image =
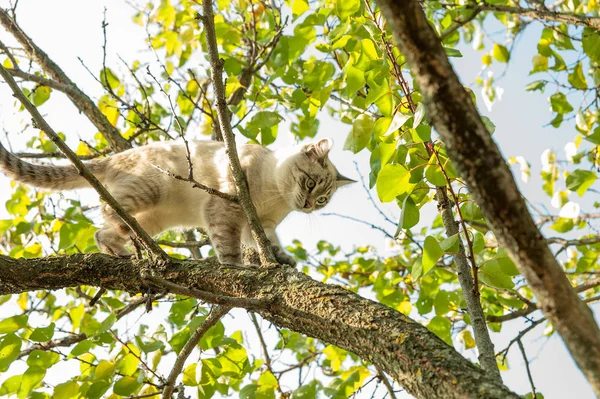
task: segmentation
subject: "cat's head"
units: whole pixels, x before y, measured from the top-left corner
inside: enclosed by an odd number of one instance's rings
[[[287,158],[280,175],[283,179],[280,189],[285,190],[285,198],[292,209],[308,213],[323,208],[330,200],[335,191],[341,186],[356,182],[340,174],[328,158],[329,152],[332,146],[332,141],[327,138],[313,143],[302,145]]]

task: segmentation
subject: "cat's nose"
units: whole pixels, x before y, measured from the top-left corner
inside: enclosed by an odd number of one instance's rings
[[[304,205],[304,209],[311,209],[312,207],[312,205],[308,199],[307,198]]]

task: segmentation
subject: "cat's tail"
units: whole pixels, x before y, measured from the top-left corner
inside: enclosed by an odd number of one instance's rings
[[[8,177],[18,182],[37,187],[55,190],[66,190],[89,187],[87,180],[80,176],[76,168],[72,165],[59,166],[51,165],[39,165],[26,162],[20,159],[11,153],[0,143],[0,170]],[[106,167],[106,163],[102,160],[97,160],[85,164],[99,180],[102,180]]]

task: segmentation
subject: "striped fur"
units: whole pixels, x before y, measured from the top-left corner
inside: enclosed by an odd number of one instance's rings
[[[125,210],[134,216],[147,233],[154,235],[169,229],[181,227],[200,227],[206,230],[220,261],[229,264],[241,264],[241,243],[254,245],[247,222],[239,205],[209,194],[183,181],[177,180],[161,172],[157,167],[181,176],[188,176],[185,144],[176,142],[152,144],[122,152],[87,164],[90,169]],[[268,238],[274,246],[277,259],[282,263],[293,264],[294,260],[281,249],[275,230],[278,224],[293,210],[308,213],[322,208],[339,187],[352,182],[339,174],[328,158],[331,142],[328,138],[311,144],[297,146],[273,152],[259,145],[242,145],[238,147],[240,162],[248,180],[251,197]],[[88,187],[73,166],[34,165],[24,162],[0,146],[0,169],[10,178],[29,185],[57,190]],[[195,180],[207,186],[228,194],[236,193],[224,142],[192,141],[189,145]],[[111,208],[104,205],[102,211],[105,223],[96,233],[96,241],[101,252],[119,256],[130,254],[124,247],[130,242],[131,232]]]
[[[0,143],[0,170],[8,177],[19,182],[36,187],[50,189],[58,191],[89,187],[87,181],[82,177],[78,173],[74,166],[70,165],[61,166],[32,164],[24,161],[12,154]],[[103,176],[104,165],[102,161],[95,161],[86,164],[99,179]]]

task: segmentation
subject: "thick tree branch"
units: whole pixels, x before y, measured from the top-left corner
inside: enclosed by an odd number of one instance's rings
[[[0,65],[0,74],[5,80],[13,92],[13,95],[20,101],[30,114],[34,122],[66,156],[73,164],[81,176],[85,178],[89,183],[98,193],[103,200],[116,212],[123,221],[139,238],[153,254],[163,259],[168,257],[160,247],[143,229],[139,224],[136,219],[127,213],[89,169],[48,124],[33,104],[28,100],[11,75],[4,67]]]
[[[267,320],[283,328],[288,328],[346,349],[371,362],[393,378],[410,393],[420,398],[519,398],[486,372],[474,365],[420,324],[392,309],[339,287],[318,282],[292,268],[233,268],[220,265],[213,259],[198,261],[184,261],[169,259],[158,267],[152,269],[153,276],[190,289],[213,293],[213,295],[268,301],[268,306],[254,310]],[[150,288],[144,278],[151,261],[116,258],[104,254],[70,255],[38,259],[15,259],[0,255],[0,295],[37,290],[51,290],[82,285],[98,286],[135,293],[144,292]]]
[[[63,90],[74,104],[96,127],[103,135],[115,151],[122,151],[132,147],[131,145],[109,121],[89,97],[77,87],[75,83],[69,79],[59,66],[50,59],[48,55],[39,48],[21,29],[5,10],[0,8],[0,24],[16,38],[23,48],[31,60],[35,61],[56,83],[54,87],[59,90],[57,84],[63,85]],[[18,68],[16,64],[13,68]]]
[[[474,331],[475,339],[479,354],[478,358],[482,367],[490,372],[501,383],[501,376],[495,358],[494,346],[490,336],[480,302],[477,269],[472,249],[472,242],[470,238],[459,208],[456,209],[465,234],[465,238],[469,252],[467,256],[462,236],[458,236],[459,244],[459,253],[453,259],[456,265],[459,281]],[[445,172],[445,168],[433,143],[429,140],[423,144],[429,157],[435,157],[447,181],[447,187],[437,187],[435,196],[446,234],[449,237],[459,234],[459,225],[456,221],[452,209],[452,202],[448,196],[448,191],[452,197],[455,203],[459,203],[452,187],[452,183]],[[392,73],[397,80],[405,97],[411,113],[415,114],[417,108],[412,99],[410,88],[403,74],[402,69],[393,53],[392,43],[387,38],[384,23],[381,18],[378,18],[367,0],[366,5],[372,19],[379,28],[387,57],[393,66]]]
[[[250,197],[248,183],[238,157],[234,135],[232,129],[225,97],[225,89],[222,78],[223,70],[223,60],[219,58],[214,23],[213,5],[212,0],[206,0],[202,3],[204,15],[199,16],[205,28],[206,40],[211,68],[211,73],[215,96],[216,106],[220,130],[227,148],[232,176],[235,183],[239,202],[248,220],[252,237],[256,243],[262,265],[271,265],[278,264],[271,249],[270,243],[265,234],[253,204]]]
[[[483,11],[488,11],[511,14],[518,15],[544,21],[564,23],[568,25],[574,25],[588,27],[600,30],[600,17],[589,16],[575,13],[561,12],[555,11],[548,9],[542,9],[526,8],[518,6],[494,5],[490,4],[473,2],[464,4],[442,4],[445,6],[464,8]]]
[[[419,87],[433,125],[440,135],[455,166],[482,210],[500,244],[505,247],[530,285],[543,311],[562,337],[576,362],[592,385],[596,394],[600,396],[600,331],[588,306],[582,302],[571,286],[564,273],[535,224],[517,187],[510,170],[482,121],[471,99],[453,70],[438,38],[430,25],[418,0],[377,0],[402,53],[406,58]]]

